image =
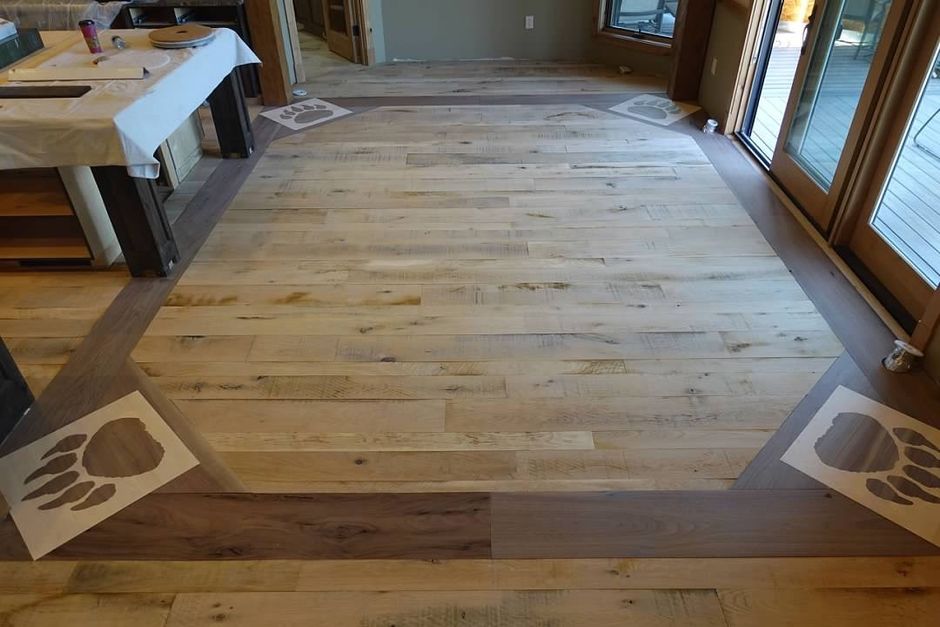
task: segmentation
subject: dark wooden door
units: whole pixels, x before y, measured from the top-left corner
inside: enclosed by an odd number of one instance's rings
[[[303,27],[305,31],[316,36],[325,37],[324,15],[323,6],[323,0],[293,0],[297,20]]]
[[[353,5],[353,0],[323,0],[323,10],[327,43],[331,51],[354,62],[359,63],[358,48],[356,44],[356,12]]]

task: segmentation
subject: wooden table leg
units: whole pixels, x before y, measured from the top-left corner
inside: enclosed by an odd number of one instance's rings
[[[208,99],[223,158],[248,158],[254,150],[254,139],[251,127],[251,120],[243,93],[240,74],[236,68],[217,86]]]
[[[30,406],[34,399],[25,380],[1,338],[0,339],[0,440],[6,437]]]
[[[153,180],[130,177],[124,166],[93,166],[92,171],[132,276],[167,276],[174,263],[179,259],[178,248]]]

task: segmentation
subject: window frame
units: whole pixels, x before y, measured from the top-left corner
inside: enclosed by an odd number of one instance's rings
[[[676,37],[666,37],[650,33],[646,33],[610,26],[609,21],[609,16],[614,0],[595,0],[595,24],[594,33],[595,37],[604,39],[613,44],[653,54],[668,55],[672,54]],[[687,0],[679,0],[680,6]]]

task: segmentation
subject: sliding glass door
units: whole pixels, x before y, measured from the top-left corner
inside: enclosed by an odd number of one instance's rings
[[[828,0],[817,4],[808,26],[785,116],[770,167],[772,173],[822,231],[828,231],[845,177],[858,151],[891,46],[908,3],[901,0]]]
[[[858,215],[843,230],[842,242],[864,266],[868,274],[893,297],[902,310],[914,321],[922,315],[931,296],[940,283],[940,7],[923,2],[910,21],[912,27],[906,35],[904,51],[897,64],[898,70],[887,87],[894,98],[885,99],[884,118],[890,124],[883,134],[885,139],[872,148],[872,167],[859,194]]]
[[[815,7],[815,0],[767,0],[759,44],[756,49],[753,83],[739,136],[765,165],[769,165],[775,151],[805,38],[805,34]]]
[[[758,0],[765,11],[762,42],[756,47],[754,79],[740,134],[751,149],[765,162],[774,178],[837,250],[850,261],[898,319],[910,327],[921,315],[940,282],[940,1],[931,0]]]

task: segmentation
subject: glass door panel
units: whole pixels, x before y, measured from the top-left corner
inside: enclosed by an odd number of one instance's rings
[[[934,288],[940,283],[940,57],[935,56],[931,71],[922,89],[917,108],[908,126],[901,149],[893,164],[890,177],[871,220],[871,227]]]
[[[817,0],[800,54],[794,85],[789,98],[783,124],[770,166],[770,171],[780,184],[823,233],[829,234],[836,207],[850,171],[859,156],[873,104],[877,99],[894,44],[909,8],[910,3],[888,0]]]
[[[843,2],[829,2],[822,17],[820,31],[797,105],[791,128],[784,147],[787,153],[825,192],[831,188],[871,67],[874,54],[882,35],[891,0],[847,0]]]
[[[899,106],[899,115],[895,117],[891,135],[894,143],[879,156],[880,162],[865,206],[873,207],[857,223],[848,242],[849,248],[874,279],[890,293],[902,313],[915,320],[922,314],[931,296],[940,283],[940,50],[940,21],[927,36],[913,38],[921,50],[915,73],[901,80],[907,92]]]
[[[768,7],[768,13],[757,55],[754,82],[741,132],[751,148],[764,162],[769,164],[775,150],[788,101],[795,77],[806,30],[815,5],[815,0],[770,0]]]

